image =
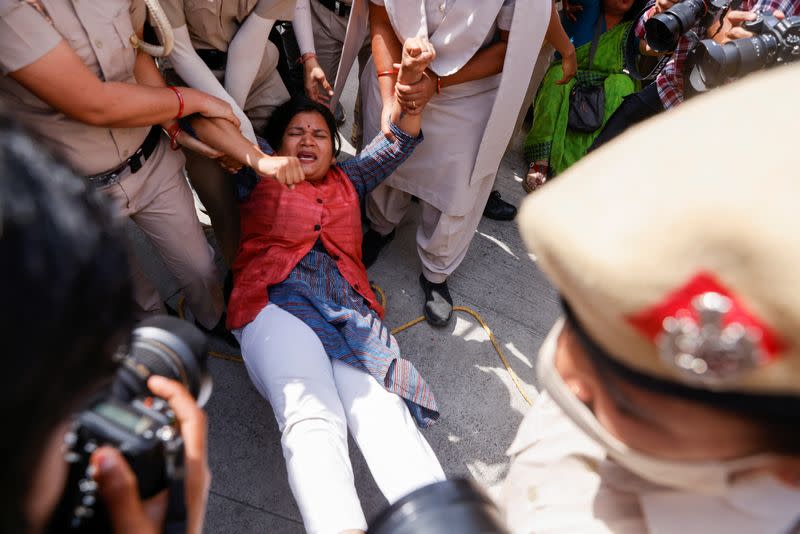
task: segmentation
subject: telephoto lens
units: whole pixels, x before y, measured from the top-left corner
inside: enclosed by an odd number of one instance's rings
[[[706,4],[703,0],[685,0],[674,5],[663,12],[653,16],[645,22],[646,41],[651,48],[657,52],[669,52],[675,50],[680,37],[690,30],[708,11]]]
[[[730,79],[738,78],[766,66],[775,54],[779,44],[774,35],[766,34],[747,38],[734,40],[721,45],[709,39],[701,41],[694,51],[688,63],[689,74],[688,79],[692,90],[696,92],[703,92],[723,84]]]
[[[204,406],[210,395],[212,387],[211,378],[206,366],[207,360],[207,338],[202,332],[186,321],[171,316],[154,316],[143,321],[134,329],[128,353],[120,356],[120,365],[112,390],[112,396],[122,401],[127,401],[147,394],[147,379],[152,375],[159,375],[182,383],[190,392],[200,406]]]
[[[506,534],[507,530],[502,525],[499,512],[493,503],[474,482],[463,479],[453,479],[432,484],[419,489],[402,498],[381,513],[372,523],[368,530],[368,534]]]

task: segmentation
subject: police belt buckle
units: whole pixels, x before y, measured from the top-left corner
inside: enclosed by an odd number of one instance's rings
[[[117,181],[119,177],[126,169],[130,168],[131,174],[135,174],[143,167],[143,163],[151,156],[160,141],[161,133],[160,128],[153,126],[141,146],[128,158],[116,167],[108,171],[87,177],[87,179],[93,187],[101,187]]]

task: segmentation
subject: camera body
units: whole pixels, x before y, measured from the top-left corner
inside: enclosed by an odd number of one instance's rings
[[[182,478],[183,443],[175,423],[175,417],[164,400],[155,398],[149,406],[139,399],[126,403],[111,397],[99,400],[78,416],[71,430],[64,438],[68,448],[65,458],[71,465],[63,501],[67,509],[71,510],[68,528],[79,531],[91,531],[89,525],[105,523],[104,513],[97,508],[96,484],[92,479],[89,461],[91,455],[100,445],[108,445],[121,451],[137,477],[140,495],[144,499],[152,496],[168,486],[170,480]]]
[[[653,16],[645,22],[646,41],[655,52],[669,52],[675,50],[680,37],[687,33],[699,22],[708,28],[719,14],[728,10],[731,6],[733,0],[685,0],[674,5],[665,11]]]
[[[800,59],[800,16],[787,17],[782,21],[771,15],[758,14],[755,20],[744,23],[741,27],[757,35],[747,38],[737,39],[721,45],[710,39],[703,40],[694,48],[687,61],[687,77],[691,91],[695,93],[702,92],[759,69]]]
[[[144,322],[134,330],[129,349],[121,351],[117,356],[120,365],[111,385],[93,398],[87,409],[78,414],[65,438],[65,458],[70,466],[64,493],[52,521],[50,530],[54,532],[109,532],[109,522],[106,511],[96,495],[97,485],[93,479],[90,457],[99,446],[112,446],[122,453],[136,477],[141,498],[146,499],[169,487],[174,481],[183,481],[183,443],[175,415],[165,400],[153,396],[146,387],[149,376],[159,375],[181,382],[195,397],[202,407],[211,392],[211,379],[206,367],[206,337],[195,326],[172,317],[157,317]]]

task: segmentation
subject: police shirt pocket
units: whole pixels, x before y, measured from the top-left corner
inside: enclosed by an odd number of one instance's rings
[[[134,77],[134,71],[136,51],[132,44],[131,39],[135,34],[131,19],[131,15],[128,9],[122,9],[113,19],[111,23],[111,29],[108,36],[109,44],[112,48],[110,56],[109,65],[101,65],[108,81],[132,81]]]

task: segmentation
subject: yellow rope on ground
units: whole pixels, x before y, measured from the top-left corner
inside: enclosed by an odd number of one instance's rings
[[[515,386],[524,399],[530,406],[533,402],[526,392],[524,386],[506,358],[502,349],[490,328],[479,314],[475,311],[468,307],[460,306],[454,306],[452,311],[466,313],[472,316],[482,327],[487,334],[492,345],[499,357]],[[239,356],[213,351],[209,351],[209,356],[227,361],[243,363],[243,359]],[[426,320],[424,316],[420,316],[402,325],[391,330],[393,336]],[[385,293],[380,286],[372,284],[373,288],[378,295],[383,306],[386,307],[387,299]],[[182,297],[178,305],[178,312],[180,317],[184,319],[184,299]]]

